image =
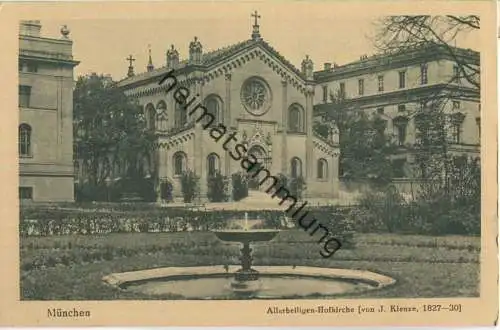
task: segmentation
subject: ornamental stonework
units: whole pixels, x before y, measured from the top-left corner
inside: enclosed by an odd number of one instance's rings
[[[243,105],[247,111],[251,114],[255,116],[261,116],[265,114],[269,110],[271,103],[271,95],[270,90],[267,84],[262,79],[258,78],[250,78],[243,83],[241,90],[241,100]]]

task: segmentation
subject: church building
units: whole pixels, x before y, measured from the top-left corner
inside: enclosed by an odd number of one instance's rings
[[[215,141],[209,136],[209,130],[204,130],[201,122],[196,124],[199,114],[190,115],[185,106],[176,102],[172,93],[167,92],[168,86],[158,84],[167,72],[173,70],[179,85],[187,88],[214,117],[228,129],[227,135],[234,131],[237,140],[244,144],[249,154],[253,154],[273,175],[283,174],[289,177],[302,177],[306,183],[307,188],[304,192],[303,197],[336,197],[339,190],[338,170],[339,158],[338,131],[333,126],[329,138],[320,137],[313,130],[313,112],[315,85],[312,59],[305,57],[299,70],[263,39],[259,31],[258,14],[254,13],[255,21],[250,39],[210,52],[204,52],[202,42],[195,37],[189,45],[189,59],[181,60],[173,44],[166,54],[166,65],[155,70],[150,57],[146,72],[135,75],[131,56],[128,77],[117,84],[129,96],[136,98],[143,107],[149,127],[155,131],[158,141],[157,159],[158,167],[157,173],[159,182],[172,181],[174,197],[181,197],[180,177],[185,170],[192,170],[199,178],[200,197],[207,196],[207,178],[217,171],[228,177],[237,172],[244,171],[238,161],[233,160],[222,144]]]
[[[446,117],[447,150],[454,157],[480,158],[481,109],[479,88],[465,78],[464,73],[479,82],[480,53],[470,49],[440,47],[432,44],[369,56],[363,55],[356,61],[342,65],[326,63],[314,72],[313,61],[306,55],[299,70],[261,37],[257,19],[261,17],[256,14],[251,38],[215,51],[205,52],[202,42],[196,37],[189,43],[189,59],[181,60],[174,44],[166,53],[166,65],[155,70],[151,57],[145,73],[135,74],[131,56],[128,76],[117,84],[127,95],[138,99],[143,108],[149,127],[156,132],[159,148],[156,156],[159,167],[155,174],[160,182],[171,181],[174,186],[174,196],[181,196],[179,177],[186,170],[193,170],[200,179],[201,197],[207,192],[207,177],[218,171],[227,176],[242,170],[240,163],[231,159],[220,143],[213,141],[208,131],[195,123],[200,113],[192,114],[174,99],[169,87],[158,83],[172,69],[180,86],[187,88],[215,119],[237,135],[237,140],[245,142],[246,149],[260,160],[273,175],[283,174],[289,177],[303,177],[307,188],[303,196],[309,198],[334,198],[339,196],[339,190],[348,189],[351,182],[342,179],[342,169],[339,165],[339,133],[335,123],[330,123],[329,134],[320,136],[313,129],[314,120],[322,121],[322,116],[333,109],[331,95],[342,96],[344,110],[361,110],[369,114],[375,114],[385,122],[387,135],[391,136],[398,149],[387,166],[392,166],[394,184],[402,192],[408,192],[417,176],[416,151],[424,133],[419,131],[418,126],[422,110],[438,103]],[[477,73],[461,72],[459,64]]]

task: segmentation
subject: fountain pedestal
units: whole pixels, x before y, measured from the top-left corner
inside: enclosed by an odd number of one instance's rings
[[[251,267],[253,259],[251,255],[252,249],[249,247],[251,242],[260,242],[272,240],[277,234],[279,230],[270,230],[263,229],[259,230],[222,230],[213,232],[221,241],[236,242],[242,243],[244,248],[240,249],[241,254],[240,259],[241,263],[241,267],[234,275],[234,280],[231,284],[233,290],[244,293],[248,293],[257,291],[259,287],[259,272]]]
[[[260,274],[256,270],[251,268],[251,264],[253,260],[251,254],[252,250],[249,242],[243,242],[243,248],[240,250],[242,254],[240,258],[242,268],[235,272],[235,280],[239,282],[250,281],[254,281],[258,280],[258,274]]]

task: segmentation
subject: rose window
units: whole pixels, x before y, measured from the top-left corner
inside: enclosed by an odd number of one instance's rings
[[[261,115],[268,111],[270,94],[267,86],[264,82],[257,79],[251,79],[244,83],[241,92],[241,96],[242,102],[245,107],[248,111],[254,115]]]

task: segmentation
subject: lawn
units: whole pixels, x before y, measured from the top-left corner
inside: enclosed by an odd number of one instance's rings
[[[178,233],[130,233],[82,236],[77,235],[21,238],[21,298],[32,300],[102,300],[125,299],[166,299],[175,297],[149,297],[117,290],[104,284],[101,279],[110,273],[171,266],[220,265],[238,263],[239,246],[226,244],[217,240],[213,234],[200,232],[182,232]],[[473,297],[479,295],[479,266],[480,238],[456,236],[438,237],[386,234],[359,234],[355,236],[356,248],[340,250],[329,259],[322,258],[319,253],[321,248],[313,238],[301,230],[282,231],[273,242],[254,246],[254,264],[259,265],[299,265],[370,270],[391,276],[397,280],[397,284],[386,289],[347,297],[403,297],[407,298],[422,297]]]

